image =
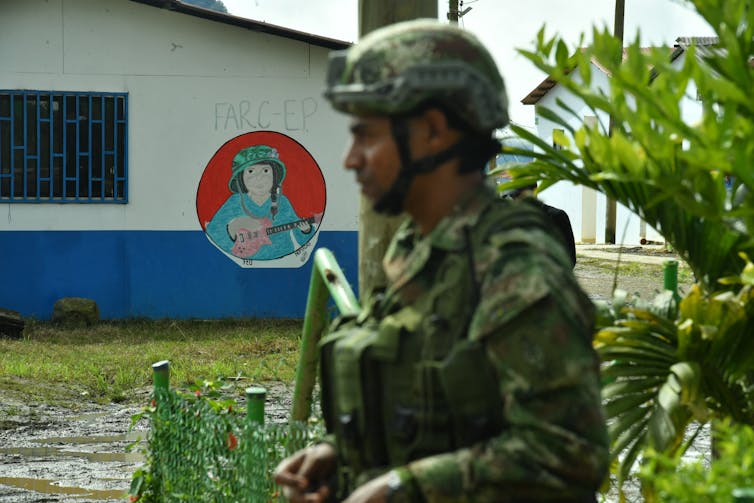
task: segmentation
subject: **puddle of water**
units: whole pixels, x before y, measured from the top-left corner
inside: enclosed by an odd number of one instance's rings
[[[101,412],[97,412],[87,413],[76,415],[71,416],[69,420],[76,421],[85,421],[102,418],[110,415],[111,413],[107,411],[103,411]]]
[[[0,448],[0,454],[11,454],[32,457],[76,457],[95,462],[114,462],[137,463],[144,462],[144,456],[136,452],[89,452],[70,450],[67,445],[105,444],[119,442],[136,442],[145,438],[145,433],[133,431],[124,434],[77,437],[52,437],[35,440],[35,444],[42,444],[37,447],[24,447]],[[65,444],[61,446],[48,446],[44,444]]]
[[[0,454],[12,454],[30,457],[71,457],[82,458],[94,462],[117,462],[136,463],[143,462],[144,458],[141,454],[134,452],[127,453],[123,452],[104,453],[92,452],[68,451],[58,447],[43,447],[28,447],[6,448],[0,448]]]
[[[124,434],[110,435],[79,436],[65,437],[51,437],[35,440],[33,442],[48,444],[54,443],[75,444],[86,444],[124,442],[133,442],[146,439],[147,432],[132,431]]]
[[[46,494],[61,494],[70,495],[76,498],[111,499],[121,499],[125,497],[125,490],[101,490],[62,486],[56,485],[55,481],[43,479],[20,478],[8,477],[0,477],[0,484],[4,485],[11,486]]]

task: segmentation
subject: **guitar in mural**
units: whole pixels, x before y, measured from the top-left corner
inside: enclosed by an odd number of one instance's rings
[[[322,217],[322,213],[318,213],[311,217],[284,224],[272,226],[269,218],[240,217],[235,219],[228,224],[228,231],[231,236],[236,235],[235,243],[231,250],[232,255],[241,258],[245,258],[253,256],[264,246],[272,243],[269,236],[276,233],[290,230],[303,224],[313,225],[318,225]]]

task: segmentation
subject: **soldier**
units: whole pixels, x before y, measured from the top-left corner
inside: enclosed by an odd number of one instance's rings
[[[396,502],[400,501],[593,502],[608,466],[607,435],[600,397],[598,358],[592,348],[593,306],[575,280],[567,253],[539,204],[502,200],[484,182],[484,165],[500,148],[491,133],[508,122],[504,83],[489,53],[474,36],[454,26],[423,20],[396,24],[373,32],[351,48],[331,56],[325,95],[335,108],[350,115],[351,142],[344,161],[377,211],[392,215],[404,211],[411,217],[395,234],[383,262],[389,285],[370,296],[356,319],[337,319],[321,344],[322,409],[329,434],[325,440],[286,459],[277,467],[274,478],[290,501]]]

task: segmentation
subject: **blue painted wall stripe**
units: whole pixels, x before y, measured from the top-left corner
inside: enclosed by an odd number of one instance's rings
[[[0,231],[0,307],[18,311],[23,316],[49,320],[54,302],[61,297],[75,296],[95,299],[102,319],[120,319],[133,317],[214,319],[228,317],[303,317],[313,259],[298,269],[240,268],[210,244],[202,231]],[[353,288],[358,291],[357,231],[321,231],[316,245],[332,250]]]

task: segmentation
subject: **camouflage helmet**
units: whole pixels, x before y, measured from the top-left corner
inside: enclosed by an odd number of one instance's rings
[[[470,127],[479,132],[486,132],[503,127],[508,123],[508,106],[503,80],[491,55],[474,35],[455,26],[428,19],[397,23],[374,31],[347,50],[331,52],[325,96],[336,110],[353,114],[399,115],[410,112],[427,102],[438,103],[449,108]]]

